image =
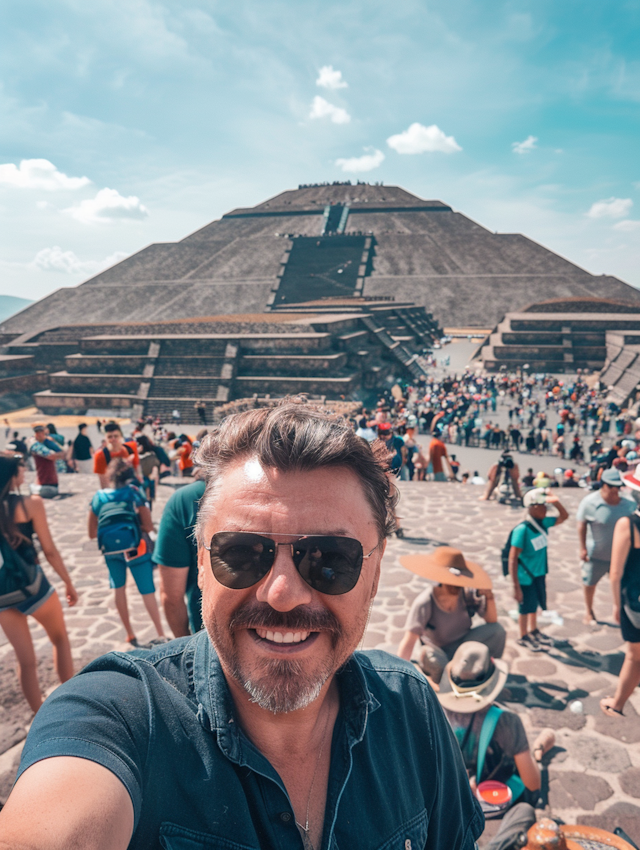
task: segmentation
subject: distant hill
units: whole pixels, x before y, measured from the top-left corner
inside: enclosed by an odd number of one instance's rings
[[[18,297],[7,295],[0,295],[0,322],[12,316],[29,305],[33,303],[33,301]]]

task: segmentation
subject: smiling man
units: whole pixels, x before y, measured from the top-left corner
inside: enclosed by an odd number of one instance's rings
[[[457,744],[428,683],[410,664],[381,652],[357,652],[377,587],[395,496],[385,465],[386,448],[360,440],[345,422],[291,400],[275,408],[251,411],[228,418],[204,443],[197,456],[207,480],[198,515],[198,559],[205,631],[146,653],[109,655],[97,660],[51,696],[35,720],[26,743],[16,785],[0,818],[0,847],[45,850],[64,848],[203,850],[211,848],[413,848],[472,850],[484,823],[478,805],[472,798]]]

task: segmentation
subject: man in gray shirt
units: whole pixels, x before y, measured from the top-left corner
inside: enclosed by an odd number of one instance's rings
[[[577,525],[582,566],[582,577],[586,610],[584,621],[588,624],[596,622],[593,604],[597,584],[602,577],[609,572],[614,529],[618,519],[633,515],[636,506],[635,502],[627,497],[622,497],[620,490],[625,485],[618,470],[613,468],[604,471],[601,478],[601,489],[588,495],[581,501],[577,514]]]

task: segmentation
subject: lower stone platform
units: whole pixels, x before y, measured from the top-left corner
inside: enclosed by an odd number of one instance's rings
[[[462,549],[469,558],[482,564],[494,579],[500,620],[509,633],[505,656],[511,668],[503,703],[521,715],[531,743],[541,727],[556,729],[557,745],[545,758],[543,789],[547,811],[566,820],[611,829],[618,824],[640,844],[640,690],[628,702],[625,718],[608,719],[600,712],[598,699],[613,692],[623,656],[619,629],[611,623],[609,582],[605,578],[597,591],[595,609],[602,622],[593,629],[582,624],[582,597],[575,525],[576,508],[585,491],[563,490],[557,491],[570,513],[570,520],[550,534],[549,608],[556,612],[556,625],[541,622],[544,631],[568,643],[556,646],[547,653],[534,654],[516,645],[517,627],[509,612],[516,608],[509,583],[501,574],[500,551],[512,526],[519,521],[523,510],[477,500],[481,488],[447,483],[399,482],[402,496],[399,509],[406,535],[405,539],[390,538],[383,561],[380,585],[363,646],[396,652],[410,603],[425,585],[425,581],[402,568],[398,559],[402,554],[425,552],[442,542]],[[103,560],[86,536],[86,518],[89,500],[96,488],[95,476],[67,475],[60,481],[63,497],[46,503],[54,538],[81,594],[77,607],[64,611],[78,668],[101,653],[123,647],[124,633],[115,609]],[[0,801],[8,795],[31,714],[18,687],[11,648],[0,633]],[[41,680],[46,688],[55,686],[50,647],[42,629],[31,619]],[[132,618],[140,640],[153,638],[153,629],[134,585],[128,590]],[[161,486],[153,514],[156,522],[173,488]],[[61,585],[49,567],[44,568],[60,592]],[[497,822],[490,823],[485,834],[496,832]]]

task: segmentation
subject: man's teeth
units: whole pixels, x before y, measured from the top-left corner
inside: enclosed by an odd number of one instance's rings
[[[309,631],[294,632],[288,631],[285,632],[256,628],[256,632],[260,638],[279,643],[298,643],[304,641],[309,637],[310,633]]]

